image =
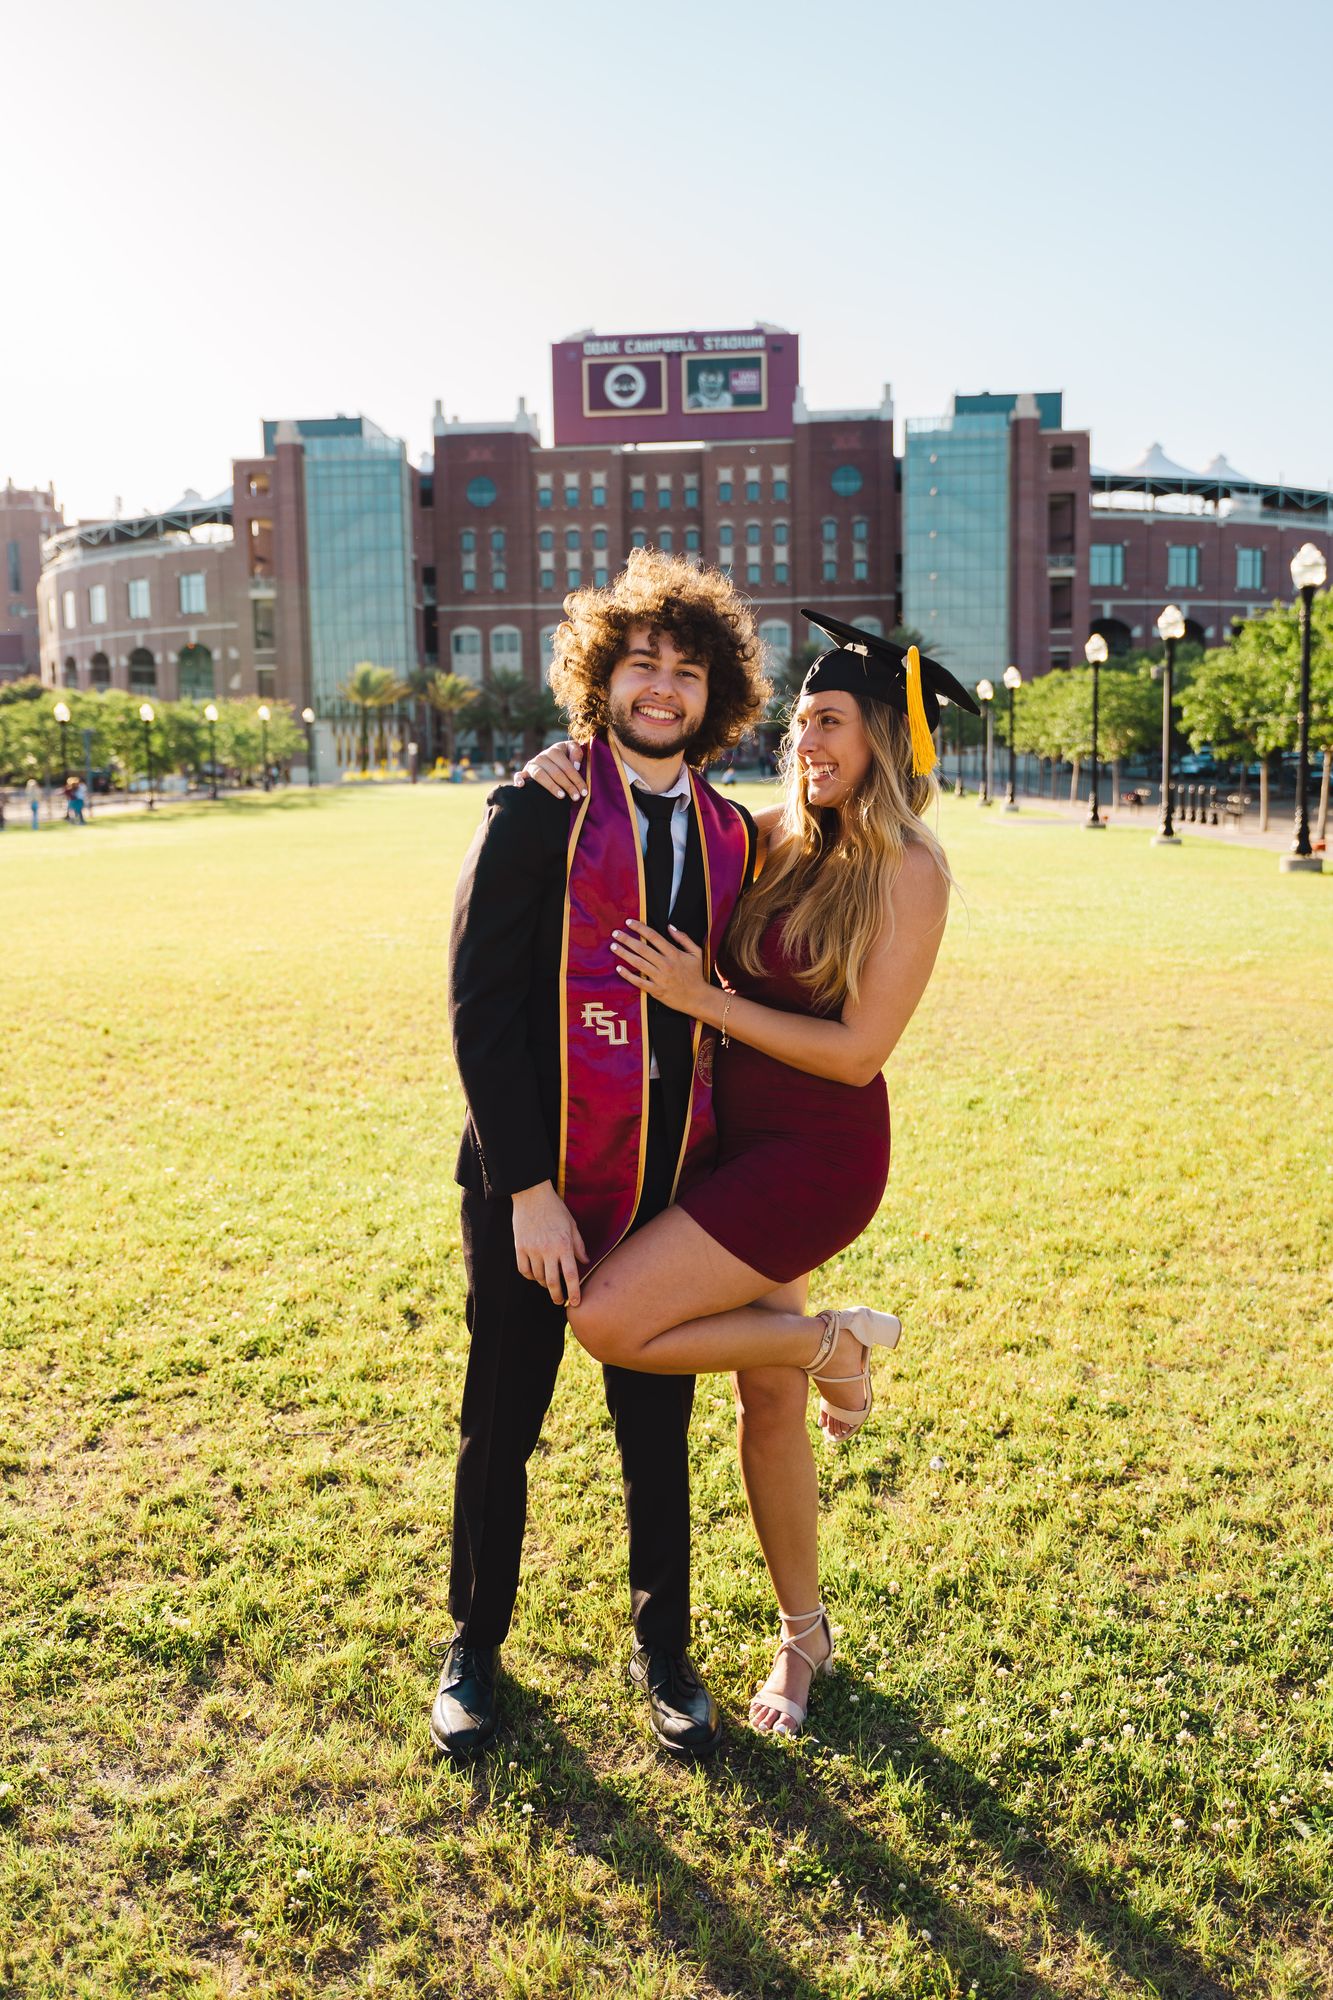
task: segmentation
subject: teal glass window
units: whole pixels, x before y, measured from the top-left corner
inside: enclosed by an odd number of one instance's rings
[[[540,571],[539,586],[543,591],[553,590],[555,586],[555,573],[553,569],[547,568]]]
[[[863,483],[863,475],[857,467],[849,464],[837,466],[831,476],[831,485],[834,493],[843,498],[850,498],[861,491]]]
[[[507,589],[507,572],[501,568],[492,571],[491,586],[493,591],[502,592]]]
[[[566,530],[564,539],[566,550],[577,551],[581,549],[581,531],[576,528]]]
[[[853,580],[863,582],[868,580],[868,561],[858,559],[853,562]]]
[[[825,518],[821,525],[822,539],[825,544],[835,543],[837,538],[837,521],[832,518]]]
[[[553,505],[553,489],[547,485],[538,488],[537,501],[539,509],[550,509]]]
[[[684,488],[683,503],[687,509],[698,509],[700,497],[698,485],[694,483],[687,483]]]
[[[594,569],[594,583],[597,588],[606,588],[609,581],[609,571],[604,566]]]
[[[486,508],[494,504],[498,496],[498,490],[494,481],[483,475],[470,480],[465,490],[467,500],[473,507]]]
[[[701,534],[699,530],[691,528],[685,532],[685,546],[687,551],[696,552],[701,549]]]
[[[476,590],[476,571],[468,570],[463,572],[461,580],[462,589],[465,595]]]
[[[718,487],[718,502],[725,504],[731,502],[733,495],[732,481],[720,481]]]
[[[672,553],[674,546],[673,531],[669,528],[663,528],[658,535],[657,541],[659,549],[664,553]]]
[[[591,501],[593,506],[600,507],[606,505],[606,486],[601,484],[594,484],[591,490]]]
[[[1236,588],[1250,590],[1262,590],[1264,586],[1264,559],[1265,551],[1261,548],[1238,547],[1236,553]]]
[[[837,581],[837,561],[825,561],[822,566],[822,577],[825,582]]]
[[[789,565],[785,563],[778,563],[774,565],[773,574],[775,584],[784,585],[789,582]]]
[[[597,550],[605,550],[608,546],[608,535],[606,529],[599,527],[592,532],[592,547]]]
[[[734,542],[734,529],[731,523],[724,523],[719,526],[718,535],[719,542],[722,547],[730,547]]]
[[[506,534],[504,529],[500,528],[492,531],[490,538],[490,546],[493,552],[503,551],[506,545]]]
[[[568,590],[574,590],[581,587],[581,569],[577,567],[568,567],[566,574],[566,586]]]
[[[1199,580],[1199,549],[1196,544],[1184,545],[1168,545],[1167,589],[1196,587]]]
[[[646,533],[642,530],[635,530],[631,537],[631,548],[640,549],[646,547],[647,543],[647,538]]]
[[[538,535],[538,546],[541,551],[548,552],[554,549],[554,532],[549,529],[542,529]]]
[[[774,543],[784,547],[789,541],[789,524],[783,520],[773,523],[772,534]]]
[[[473,553],[476,548],[476,533],[470,529],[460,532],[460,548],[465,553]]]
[[[1092,544],[1090,550],[1090,582],[1092,586],[1114,587],[1123,585],[1125,573],[1123,543]]]
[[[659,488],[657,494],[657,503],[659,511],[668,511],[673,503],[670,488]]]
[[[749,546],[756,547],[760,545],[762,538],[762,528],[759,522],[751,522],[746,524],[746,541]]]
[[[786,502],[789,498],[789,482],[784,478],[776,478],[773,483],[773,498],[775,502]]]
[[[564,500],[567,507],[577,507],[579,503],[579,490],[577,485],[567,484],[564,489]]]
[[[630,502],[631,510],[642,511],[646,508],[646,493],[641,489],[635,489],[630,496]]]
[[[761,489],[758,477],[746,480],[744,491],[744,498],[747,503],[753,504],[759,502],[761,498]]]
[[[746,571],[747,583],[754,585],[760,584],[762,580],[762,566],[757,563],[748,563]]]

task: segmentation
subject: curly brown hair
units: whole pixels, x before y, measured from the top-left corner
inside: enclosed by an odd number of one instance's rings
[[[698,568],[684,558],[645,548],[634,550],[609,589],[578,589],[564,599],[565,620],[555,632],[549,682],[576,738],[585,741],[609,724],[608,684],[612,669],[624,651],[628,631],[639,624],[670,637],[680,651],[708,667],[708,702],[702,726],[688,748],[689,763],[701,766],[736,742],[760,718],[772,690],[762,671],[762,651],[750,608],[720,571]]]

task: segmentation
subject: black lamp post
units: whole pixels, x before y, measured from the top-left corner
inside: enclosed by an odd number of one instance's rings
[[[1085,643],[1085,658],[1092,669],[1093,681],[1091,760],[1092,770],[1092,786],[1089,818],[1083,823],[1088,827],[1100,829],[1106,826],[1099,813],[1099,784],[1100,776],[1098,752],[1099,712],[1099,668],[1109,658],[1109,649],[1105,637],[1094,632]]]
[[[1164,643],[1163,686],[1163,711],[1161,757],[1161,818],[1158,832],[1154,837],[1154,844],[1179,844],[1179,837],[1174,830],[1171,790],[1171,737],[1175,648],[1186,629],[1183,614],[1178,606],[1169,603],[1163,610],[1157,622],[1157,630]]]
[[[218,717],[218,708],[212,703],[208,703],[203,712],[209,726],[210,740],[210,767],[211,773],[210,798],[216,801],[219,795],[218,782],[218,771],[216,749],[216,728]]]
[[[1321,551],[1311,542],[1298,549],[1290,565],[1292,578],[1300,599],[1301,656],[1298,719],[1298,759],[1294,831],[1291,850],[1280,859],[1284,871],[1320,872],[1323,860],[1313,852],[1310,840],[1308,817],[1308,734],[1310,692],[1312,607],[1315,592],[1327,582],[1327,562]]]
[[[54,705],[53,715],[60,728],[61,748],[62,785],[68,786],[69,768],[67,744],[67,732],[71,717],[71,712],[67,704],[62,699]]]
[[[151,744],[151,728],[154,718],[154,711],[151,704],[145,702],[140,706],[139,715],[143,727],[146,769],[148,785],[148,810],[153,811],[155,807],[154,778]]]
[[[315,712],[310,706],[302,710],[302,719],[305,726],[307,741],[307,774],[308,788],[316,784],[314,734]]]
[[[1008,784],[1004,808],[1006,812],[1018,810],[1016,791],[1015,706],[1016,691],[1022,683],[1021,671],[1014,664],[1006,669],[1003,680],[1009,695],[1008,728],[1009,743]]]
[[[261,743],[262,789],[267,792],[271,789],[268,753],[268,726],[270,718],[270,711],[267,705],[260,704],[257,712],[261,727]]]
[[[978,682],[975,690],[978,701],[982,704],[985,717],[985,726],[979,806],[988,807],[991,801],[992,751],[992,706],[995,690],[992,682],[984,678]]]

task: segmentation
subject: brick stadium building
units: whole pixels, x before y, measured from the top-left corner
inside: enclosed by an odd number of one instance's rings
[[[52,489],[25,490],[16,488],[11,479],[0,492],[0,553],[4,560],[4,595],[0,602],[0,681],[38,674],[40,665],[40,645],[37,608],[37,589],[44,541],[64,523]]]
[[[32,627],[40,625],[42,676],[51,687],[115,685],[170,696],[244,695],[314,706],[320,769],[331,776],[356,758],[355,722],[340,689],[358,660],[371,659],[404,677],[440,667],[477,681],[503,667],[540,681],[568,590],[609,581],[636,545],[670,549],[727,570],[751,600],[773,659],[796,655],[812,636],[798,614],[809,603],[884,632],[905,621],[964,682],[998,678],[1012,660],[1029,676],[1078,662],[1090,630],[1102,630],[1114,650],[1151,645],[1161,606],[1178,601],[1194,638],[1222,644],[1239,620],[1290,592],[1289,557],[1307,539],[1333,555],[1329,493],[1245,479],[1220,458],[1200,473],[1172,464],[1156,445],[1136,466],[1116,472],[1092,464],[1089,433],[1066,428],[1058,392],[959,395],[947,416],[907,419],[902,457],[895,456],[892,396],[864,409],[809,410],[801,388],[797,334],[763,325],[733,331],[575,336],[552,347],[554,441],[546,446],[523,403],[508,422],[458,421],[436,406],[432,455],[414,469],[403,445],[360,416],[264,423],[262,453],[234,461],[232,489],[207,503],[194,495],[159,516],[63,528],[51,494],[0,493],[10,567],[9,628],[0,627],[0,672],[31,670]],[[35,594],[29,578],[42,532],[44,567]]]

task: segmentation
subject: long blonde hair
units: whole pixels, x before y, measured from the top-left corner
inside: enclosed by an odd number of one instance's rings
[[[727,955],[745,972],[762,975],[761,939],[775,915],[785,913],[785,944],[817,1006],[826,1007],[857,1001],[865,961],[883,929],[886,889],[890,894],[909,844],[925,845],[947,882],[953,881],[941,844],[922,817],[938,794],[935,777],[914,774],[908,723],[884,702],[855,698],[871,753],[871,764],[854,793],[836,808],[811,807],[796,752],[797,728],[794,716],[784,740],[781,763],[785,792],[781,819],[757,885],[738,902],[727,936]]]

